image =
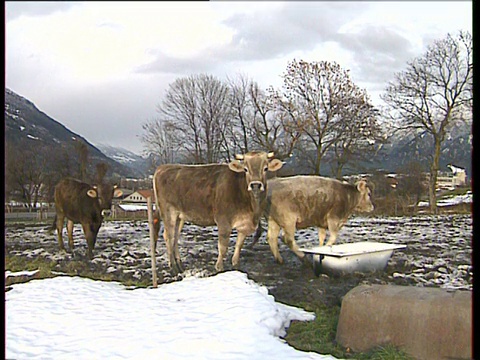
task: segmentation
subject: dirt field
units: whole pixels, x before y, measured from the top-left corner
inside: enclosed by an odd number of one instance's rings
[[[389,262],[386,270],[373,273],[357,273],[339,276],[315,275],[311,266],[304,264],[281,242],[280,249],[284,262],[283,266],[275,263],[264,236],[251,248],[252,239],[247,239],[241,254],[241,265],[239,270],[247,273],[250,278],[266,286],[277,301],[293,305],[301,303],[340,306],[342,297],[351,289],[360,284],[392,284],[422,286],[433,286],[460,289],[472,289],[471,243],[472,239],[472,219],[470,215],[442,215],[438,216],[421,216],[409,218],[375,217],[354,217],[350,219],[340,233],[337,243],[364,241],[375,241],[407,245],[406,249],[396,250]],[[49,233],[47,225],[6,224],[5,233],[6,254],[30,261],[41,259],[54,262],[56,271],[83,274],[109,275],[111,279],[120,281],[131,280],[151,285],[151,267],[148,223],[144,221],[110,221],[103,224],[98,237],[93,259],[90,263],[85,257],[86,245],[80,226],[76,225],[74,230],[75,246],[74,255],[59,251],[55,233]],[[202,228],[186,224],[180,242],[180,251],[186,272],[173,278],[168,271],[164,241],[159,241],[157,253],[157,271],[161,282],[179,281],[186,276],[204,277],[215,274],[214,266],[217,256],[217,236],[215,228]],[[317,245],[317,235],[315,229],[297,231],[296,237],[298,245],[308,247]],[[233,233],[225,265],[226,271],[231,270],[231,257],[233,253],[235,233]]]

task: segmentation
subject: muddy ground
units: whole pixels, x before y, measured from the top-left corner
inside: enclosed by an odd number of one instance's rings
[[[344,295],[351,289],[360,284],[389,284],[439,287],[453,289],[472,290],[473,272],[471,261],[472,219],[470,215],[443,215],[437,216],[397,217],[352,217],[340,232],[337,243],[364,241],[375,241],[408,245],[405,249],[395,251],[385,270],[372,273],[358,273],[335,276],[322,274],[317,277],[310,266],[300,261],[284,244],[280,243],[280,252],[285,261],[282,265],[275,263],[264,234],[252,248],[252,238],[248,238],[241,253],[241,264],[239,270],[247,273],[249,277],[258,283],[266,286],[277,301],[292,305],[309,304],[314,308],[321,304],[328,306],[339,306]],[[99,234],[92,262],[86,259],[86,243],[79,225],[74,226],[75,249],[74,254],[59,251],[56,234],[50,232],[47,224],[5,224],[5,250],[8,255],[22,257],[30,261],[40,258],[56,263],[55,272],[75,272],[81,276],[87,273],[108,274],[111,279],[121,281],[130,279],[148,284],[152,279],[150,254],[149,231],[147,221],[108,221],[103,224]],[[186,224],[180,242],[180,251],[186,272],[175,277],[169,273],[164,242],[160,239],[157,251],[157,266],[160,282],[180,281],[185,276],[201,277],[214,275],[217,255],[217,236],[215,227],[203,228]],[[297,230],[296,239],[300,246],[311,247],[317,245],[317,234],[315,229]],[[231,270],[231,258],[234,248],[235,233],[233,232],[225,265],[225,271]]]

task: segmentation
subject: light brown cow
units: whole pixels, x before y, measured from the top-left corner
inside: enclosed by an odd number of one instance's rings
[[[273,153],[253,151],[243,155],[237,155],[237,159],[227,164],[189,165],[168,164],[159,166],[154,175],[153,182],[156,204],[160,216],[164,223],[164,230],[163,234],[166,244],[170,268],[174,274],[183,271],[178,248],[178,240],[184,222],[205,226],[218,225],[218,257],[215,267],[218,272],[223,270],[223,260],[227,253],[229,239],[232,229],[236,228],[238,233],[232,264],[236,268],[239,263],[240,251],[243,245],[245,237],[253,233],[257,227],[265,204],[267,185],[266,179],[267,171],[278,171],[284,163],[277,159],[272,159]]]
[[[278,248],[278,236],[281,229],[283,229],[284,235],[283,240],[297,256],[303,259],[304,255],[296,243],[294,237],[296,229],[301,229],[309,227],[318,227],[319,239],[319,245],[323,246],[326,235],[326,229],[330,230],[327,245],[334,245],[338,233],[349,217],[354,211],[371,212],[374,208],[370,198],[370,190],[363,179],[354,185],[334,179],[317,176],[293,176],[282,178],[274,178],[268,181],[268,187],[267,204],[265,212],[268,222],[267,240],[277,263],[284,263]],[[257,230],[257,240],[260,235]]]

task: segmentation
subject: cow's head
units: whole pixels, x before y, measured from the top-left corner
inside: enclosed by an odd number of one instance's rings
[[[356,183],[357,190],[360,192],[360,196],[358,200],[357,204],[355,208],[356,211],[365,212],[371,212],[374,210],[374,206],[372,202],[371,201],[371,191],[369,187],[368,188],[367,183],[365,180],[361,180]]]
[[[274,172],[280,169],[283,165],[282,161],[273,158],[274,154],[273,152],[269,153],[263,152],[253,151],[242,155],[236,155],[236,159],[229,163],[229,168],[233,171],[240,173],[244,171],[247,185],[247,190],[252,192],[255,197],[266,190],[266,176],[268,171]]]
[[[119,189],[117,189],[117,185],[113,186],[109,184],[101,184],[93,187],[87,191],[87,195],[93,198],[97,198],[103,216],[108,215],[111,209],[113,197],[117,197],[121,196],[123,192]]]

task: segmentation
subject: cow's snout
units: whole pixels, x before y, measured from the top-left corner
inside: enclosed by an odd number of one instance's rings
[[[263,183],[260,181],[253,181],[251,182],[250,182],[248,187],[248,191],[255,191],[253,192],[263,191],[265,190],[264,187]]]
[[[107,209],[103,209],[101,213],[103,217],[107,217],[111,215],[111,210]]]

